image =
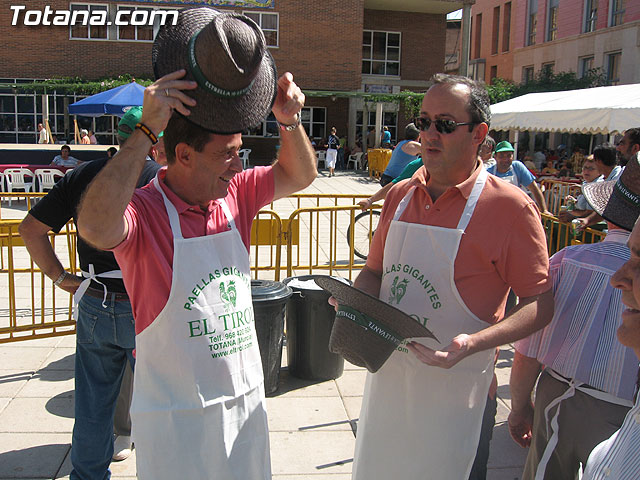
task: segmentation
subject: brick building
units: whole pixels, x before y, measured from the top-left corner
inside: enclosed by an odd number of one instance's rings
[[[542,69],[550,69],[556,72],[573,71],[580,76],[592,68],[601,68],[606,75],[609,85],[640,83],[640,42],[640,2],[636,0],[478,0],[472,8],[472,23],[470,61],[471,75],[490,83],[493,78],[500,77],[520,82],[531,78]]]
[[[446,14],[462,7],[462,1],[366,0],[325,0],[321,3],[296,0],[262,0],[248,2],[235,1],[234,8],[217,6],[222,10],[232,10],[248,14],[262,27],[279,72],[292,71],[296,81],[308,94],[302,120],[308,132],[315,138],[324,138],[330,126],[335,125],[340,135],[347,135],[351,145],[362,128],[363,118],[368,126],[375,123],[375,107],[365,104],[361,98],[347,96],[344,92],[367,92],[394,93],[404,90],[424,91],[430,76],[444,69]],[[152,78],[151,47],[161,16],[155,14],[153,25],[143,25],[142,20],[152,18],[152,11],[176,9],[190,3],[208,3],[203,1],[182,2],[111,0],[69,1],[59,0],[29,1],[25,10],[44,10],[47,4],[52,10],[89,11],[91,15],[105,15],[113,24],[109,26],[84,25],[68,26],[28,26],[36,17],[10,8],[12,1],[0,0],[0,21],[5,47],[0,54],[0,83],[26,82],[57,77],[78,77],[89,80],[128,74],[140,78]],[[36,124],[42,120],[44,96],[17,92],[9,87],[0,90],[0,143],[34,143],[36,139]],[[49,119],[53,134],[63,140],[72,136],[73,116],[69,117],[65,107],[83,97],[48,91]],[[278,129],[272,117],[249,131],[244,140],[245,145],[253,149],[252,158],[272,159],[277,141]],[[101,144],[113,143],[116,118],[107,116],[94,119],[77,116],[80,126],[95,131]],[[396,139],[408,120],[397,104],[384,104],[382,117]],[[116,26],[114,20],[119,10],[139,10],[139,25]],[[313,94],[317,91],[337,93],[323,96]],[[267,8],[258,8],[250,4],[265,4]]]

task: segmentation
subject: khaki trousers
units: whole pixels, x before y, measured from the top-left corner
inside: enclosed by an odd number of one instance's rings
[[[575,395],[560,402],[560,413],[558,418],[559,430],[558,443],[551,456],[544,474],[544,480],[577,480],[580,464],[585,465],[589,455],[595,446],[612,435],[620,427],[629,408],[597,399],[577,389]],[[545,418],[544,410],[552,401],[563,394],[569,388],[567,384],[555,379],[544,370],[540,377],[536,391],[532,441],[525,465],[523,480],[534,480],[538,465],[552,432],[550,422],[558,407],[550,409],[548,423]]]

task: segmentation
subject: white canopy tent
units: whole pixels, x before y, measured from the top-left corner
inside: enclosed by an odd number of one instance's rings
[[[492,115],[491,128],[497,130],[506,130],[595,134],[599,133],[604,134],[620,133],[629,128],[640,126],[640,84],[632,84],[566,91],[535,93],[528,94],[492,105],[491,109]]]

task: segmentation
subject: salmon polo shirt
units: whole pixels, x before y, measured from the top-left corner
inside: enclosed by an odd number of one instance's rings
[[[137,189],[125,211],[125,216],[128,226],[127,238],[112,250],[122,270],[124,283],[130,298],[135,321],[136,335],[151,324],[166,305],[171,289],[173,267],[173,237],[166,208],[161,194],[152,182],[141,189]],[[248,169],[235,175],[231,181],[225,198],[248,254],[252,221],[259,210],[274,199],[274,176],[271,166]],[[230,229],[219,199],[211,201],[206,212],[197,205],[190,205],[182,200],[165,185],[166,167],[157,172],[161,187],[178,212],[183,238],[190,238],[224,232]]]
[[[516,187],[490,174],[477,203],[472,217],[462,237],[454,266],[454,282],[465,304],[478,318],[489,323],[494,323],[502,319],[510,286],[519,297],[527,297],[541,294],[551,288],[546,238],[539,212],[532,200]],[[418,169],[412,178],[398,183],[388,193],[367,261],[367,266],[375,273],[381,275],[383,270],[383,254],[388,230],[398,205],[411,188],[416,187],[413,196],[399,220],[405,222],[455,229],[479,174],[484,167],[480,161],[471,176],[461,184],[448,188],[434,203],[427,190],[430,177],[424,166]],[[425,257],[422,267],[428,271],[429,259]]]

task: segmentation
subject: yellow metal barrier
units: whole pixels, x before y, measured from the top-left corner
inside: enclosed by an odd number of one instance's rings
[[[2,316],[0,323],[0,344],[28,339],[51,337],[75,333],[75,323],[72,318],[72,295],[54,287],[53,282],[44,275],[31,259],[18,233],[19,220],[0,220],[0,241],[3,259],[6,253],[6,264],[0,268],[2,292],[0,296],[0,309]],[[64,263],[66,253],[66,268],[74,273],[76,265],[75,257],[76,251],[75,231],[69,223],[61,234],[49,234],[52,246]]]
[[[602,231],[592,228],[588,228],[576,236],[573,232],[571,223],[561,222],[554,216],[542,214],[542,221],[546,234],[549,257],[554,254],[566,246],[585,243],[595,243],[601,241],[606,235],[606,231]]]
[[[566,205],[565,199],[568,194],[576,198],[581,194],[581,185],[573,183],[551,180],[543,180],[541,184],[547,208],[553,215],[558,216],[562,206]]]

